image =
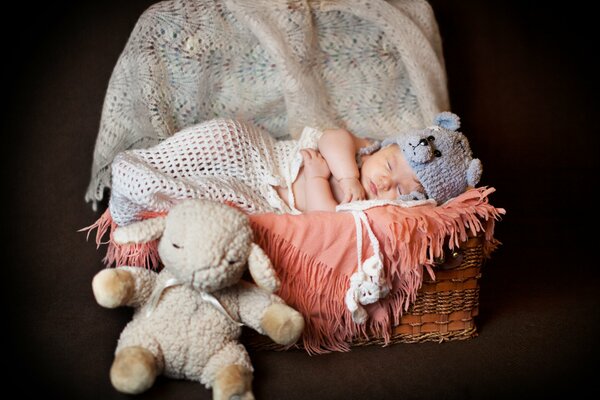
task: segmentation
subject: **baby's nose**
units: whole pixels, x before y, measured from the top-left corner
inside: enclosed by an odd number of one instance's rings
[[[381,176],[378,183],[378,190],[385,190],[385,191],[389,190],[391,184],[391,180],[390,178],[386,176]]]

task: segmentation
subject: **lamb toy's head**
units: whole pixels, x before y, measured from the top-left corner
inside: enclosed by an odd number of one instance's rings
[[[160,238],[158,252],[165,269],[169,270],[179,282],[187,283],[196,289],[205,292],[212,292],[237,283],[248,266],[251,275],[258,285],[270,291],[275,291],[279,285],[275,272],[268,258],[261,248],[252,241],[253,236],[248,217],[240,211],[227,205],[207,200],[192,199],[183,201],[173,206],[167,215],[134,223],[126,226],[117,228],[114,232],[113,238],[118,244],[133,243],[143,243]]]
[[[473,157],[467,138],[459,131],[460,121],[458,116],[449,112],[441,112],[434,119],[434,125],[423,129],[413,130],[401,135],[384,140],[382,146],[397,144],[425,190],[427,197],[433,199],[438,203],[443,203],[465,191],[467,187],[477,185],[482,175],[482,165],[480,160]]]

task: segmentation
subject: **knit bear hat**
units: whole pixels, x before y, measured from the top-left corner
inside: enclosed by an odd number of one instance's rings
[[[449,112],[442,112],[434,117],[434,125],[420,130],[413,130],[399,136],[386,139],[382,142],[382,147],[393,144],[397,144],[425,190],[426,196],[441,204],[465,191],[468,186],[474,186],[479,182],[482,172],[482,165],[480,160],[472,157],[472,153],[467,139],[462,133],[457,131],[460,126],[459,116]]]

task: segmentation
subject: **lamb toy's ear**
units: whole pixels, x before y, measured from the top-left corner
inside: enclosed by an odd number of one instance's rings
[[[258,286],[270,292],[274,292],[280,288],[280,282],[269,258],[258,244],[252,243],[252,247],[250,255],[248,259],[248,265],[249,271],[253,279]]]
[[[449,112],[442,112],[435,116],[434,120],[434,124],[448,130],[455,131],[460,128],[460,118],[456,114]]]
[[[482,162],[478,159],[472,159],[467,170],[467,177],[466,175],[468,185],[474,187],[478,184],[482,175]]]
[[[154,218],[133,223],[129,225],[117,228],[113,233],[113,240],[118,244],[129,244],[134,243],[136,244],[148,242],[159,238],[162,234],[165,228],[166,222],[166,217],[160,217]]]

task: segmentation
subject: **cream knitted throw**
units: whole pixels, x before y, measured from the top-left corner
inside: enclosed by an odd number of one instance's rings
[[[107,91],[94,153],[91,180],[85,197],[95,205],[102,199],[105,188],[110,188],[111,164],[115,156],[124,150],[152,146],[186,127],[218,117],[246,120],[268,131],[274,138],[297,137],[305,126],[323,127],[342,126],[361,136],[384,138],[407,128],[426,126],[437,112],[449,109],[441,42],[432,10],[424,0],[342,0],[332,1],[286,0],[170,0],[151,6],[139,19],[114,69]]]
[[[200,198],[229,203],[249,213],[265,212],[290,213],[301,213],[295,207],[295,201],[292,190],[289,191],[288,205],[278,195],[275,186],[291,188],[299,172],[302,161],[301,148],[316,148],[321,131],[308,127],[304,129],[299,140],[276,140],[263,130],[250,124],[234,120],[216,119],[186,128],[158,144],[147,149],[133,149],[119,153],[112,164],[112,186],[109,206],[113,221],[120,225],[126,225],[141,218],[143,212],[158,212],[168,210],[178,201],[190,198]]]

